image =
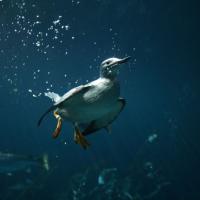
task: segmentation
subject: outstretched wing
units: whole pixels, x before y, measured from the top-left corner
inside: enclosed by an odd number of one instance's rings
[[[38,121],[37,125],[40,126],[41,123],[47,114],[56,109],[56,106],[51,106],[40,118]]]
[[[82,95],[89,90],[92,86],[88,85],[83,85],[79,86],[75,88],[72,89],[61,97],[61,98],[53,105],[58,106],[62,104],[66,104],[75,100],[77,97]]]
[[[60,97],[58,101],[45,112],[40,118],[38,122],[38,126],[40,126],[41,123],[46,116],[46,115],[52,111],[53,111],[60,106],[64,105],[62,104],[67,104],[74,100],[74,99],[80,95],[80,96],[82,95],[89,90],[92,86],[88,85],[82,85],[72,89],[61,97]]]
[[[108,114],[107,114],[100,119],[95,121],[93,121],[89,124],[86,127],[83,131],[82,134],[86,136],[103,128],[107,128],[118,116],[121,111],[122,111],[125,106],[126,102],[125,99],[121,98],[119,98],[117,104],[114,106],[113,107]]]

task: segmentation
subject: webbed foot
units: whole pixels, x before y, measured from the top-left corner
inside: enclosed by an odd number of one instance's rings
[[[54,115],[57,120],[57,125],[55,130],[52,135],[52,136],[55,140],[59,135],[61,131],[62,127],[62,119],[59,114],[58,114],[55,110]]]
[[[85,138],[78,128],[76,127],[75,126],[74,140],[77,144],[81,145],[81,147],[84,147],[82,148],[87,149],[90,145],[90,144]]]

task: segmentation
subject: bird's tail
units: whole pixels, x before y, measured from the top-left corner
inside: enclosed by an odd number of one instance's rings
[[[54,110],[55,110],[56,106],[53,106],[49,108],[40,118],[37,124],[39,127],[41,123],[47,114]]]

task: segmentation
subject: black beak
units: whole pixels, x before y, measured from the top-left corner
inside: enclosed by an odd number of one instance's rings
[[[124,58],[119,61],[118,60],[118,64],[122,64],[125,63],[131,59],[131,56],[128,56]]]

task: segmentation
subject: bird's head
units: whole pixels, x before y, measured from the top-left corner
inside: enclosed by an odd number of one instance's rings
[[[131,57],[129,56],[126,57],[122,59],[116,58],[115,57],[104,60],[101,64],[100,69],[100,75],[101,77],[110,78],[115,78],[117,75],[119,70],[119,66],[124,63],[125,63],[129,60],[130,60]]]

